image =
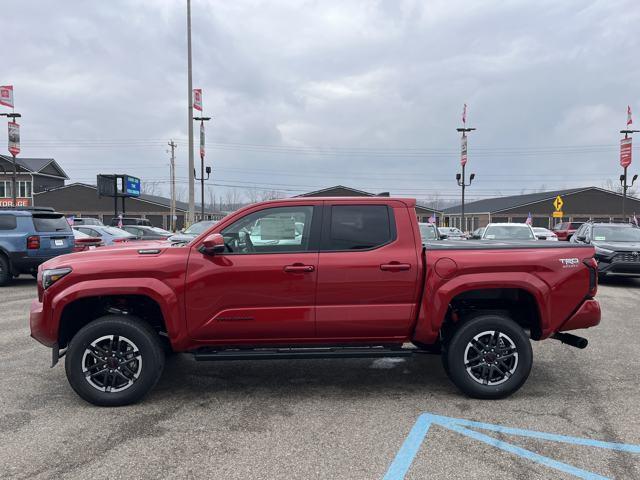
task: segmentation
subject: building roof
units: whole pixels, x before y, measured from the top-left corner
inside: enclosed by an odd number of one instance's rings
[[[389,196],[389,192],[384,192],[377,194],[360,190],[354,188],[341,185],[338,185],[330,187],[298,195],[296,197],[323,196],[331,197],[342,196]]]
[[[171,199],[165,197],[141,193],[139,197],[127,197],[132,200],[136,200],[154,204],[168,208],[171,208]],[[76,182],[63,186],[54,188],[44,192],[34,193],[34,195],[42,195],[48,192],[66,189],[74,187],[82,187],[91,189],[97,192],[97,187],[86,183]],[[176,201],[176,211],[181,212],[188,212],[188,203],[180,201]],[[224,215],[224,213],[211,209],[209,205],[205,205],[205,208],[208,214],[217,214]],[[200,211],[201,207],[200,204],[196,204],[195,207],[196,211]]]
[[[557,195],[566,196],[594,189],[617,195],[618,193],[591,186],[585,187],[550,191],[519,195],[491,198],[465,203],[465,214],[490,213],[497,213],[519,207],[546,201],[553,201]],[[444,215],[452,215],[461,214],[461,205],[452,207],[443,210]]]
[[[16,164],[24,170],[30,173],[38,174],[61,178],[69,180],[69,177],[55,160],[51,158],[32,158],[16,157]],[[5,155],[0,155],[1,158],[8,162],[12,163],[14,159]]]

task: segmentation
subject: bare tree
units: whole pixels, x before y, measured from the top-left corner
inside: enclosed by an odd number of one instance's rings
[[[225,210],[234,210],[238,209],[241,204],[241,194],[237,189],[233,188],[231,189],[227,189],[224,196],[225,200],[224,207]]]
[[[275,190],[262,190],[260,193],[260,201],[263,201],[279,199],[284,198],[285,196],[282,192]]]
[[[623,187],[619,182],[615,182],[609,178],[602,183],[602,188],[621,194],[623,193]],[[638,193],[637,187],[627,188],[627,195],[629,196],[636,197]],[[629,183],[629,178],[628,181]]]
[[[182,202],[186,201],[186,186],[184,185],[176,185],[175,196],[176,194],[176,200]]]
[[[157,195],[161,194],[161,186],[159,181],[141,181],[141,193],[152,195]]]

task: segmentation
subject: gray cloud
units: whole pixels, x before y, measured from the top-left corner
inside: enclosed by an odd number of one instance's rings
[[[469,167],[478,175],[470,194],[518,193],[522,188],[557,187],[596,184],[617,176],[617,131],[624,126],[626,104],[634,106],[640,123],[640,65],[637,61],[639,8],[635,1],[493,2],[431,1],[193,1],[194,86],[203,88],[206,113],[216,117],[208,127],[208,141],[226,145],[208,149],[207,162],[213,164],[216,183],[258,185],[291,193],[343,183],[360,188],[424,197],[436,192],[445,198],[454,198],[460,116],[463,102],[469,103],[469,121],[479,129],[471,134]],[[75,180],[91,181],[97,172],[124,171],[149,179],[168,179],[166,141],[178,138],[179,177],[186,177],[186,73],[185,2],[164,0],[47,2],[28,0],[4,4],[4,46],[1,82],[15,85],[16,107],[22,114],[23,156],[54,156]],[[571,145],[604,147],[556,148]]]

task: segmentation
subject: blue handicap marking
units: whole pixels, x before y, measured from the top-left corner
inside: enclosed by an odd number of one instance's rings
[[[504,451],[511,453],[532,461],[586,480],[608,480],[606,477],[573,466],[536,453],[477,431],[481,430],[503,434],[531,438],[575,445],[599,448],[631,453],[640,453],[640,445],[601,441],[522,429],[512,428],[499,425],[477,422],[464,419],[447,417],[428,413],[424,413],[419,416],[382,480],[400,480],[404,479],[429,430],[432,425],[437,425]]]

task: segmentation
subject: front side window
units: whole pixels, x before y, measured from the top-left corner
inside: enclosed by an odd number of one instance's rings
[[[310,251],[311,231],[311,225],[315,209],[311,206],[294,206],[292,207],[280,207],[270,208],[251,213],[233,223],[221,232],[224,238],[227,254],[249,254],[299,252]]]
[[[386,205],[336,205],[331,208],[331,220],[327,237],[323,250],[335,251],[371,249],[388,243],[394,239],[395,233],[390,216],[389,209]]]

